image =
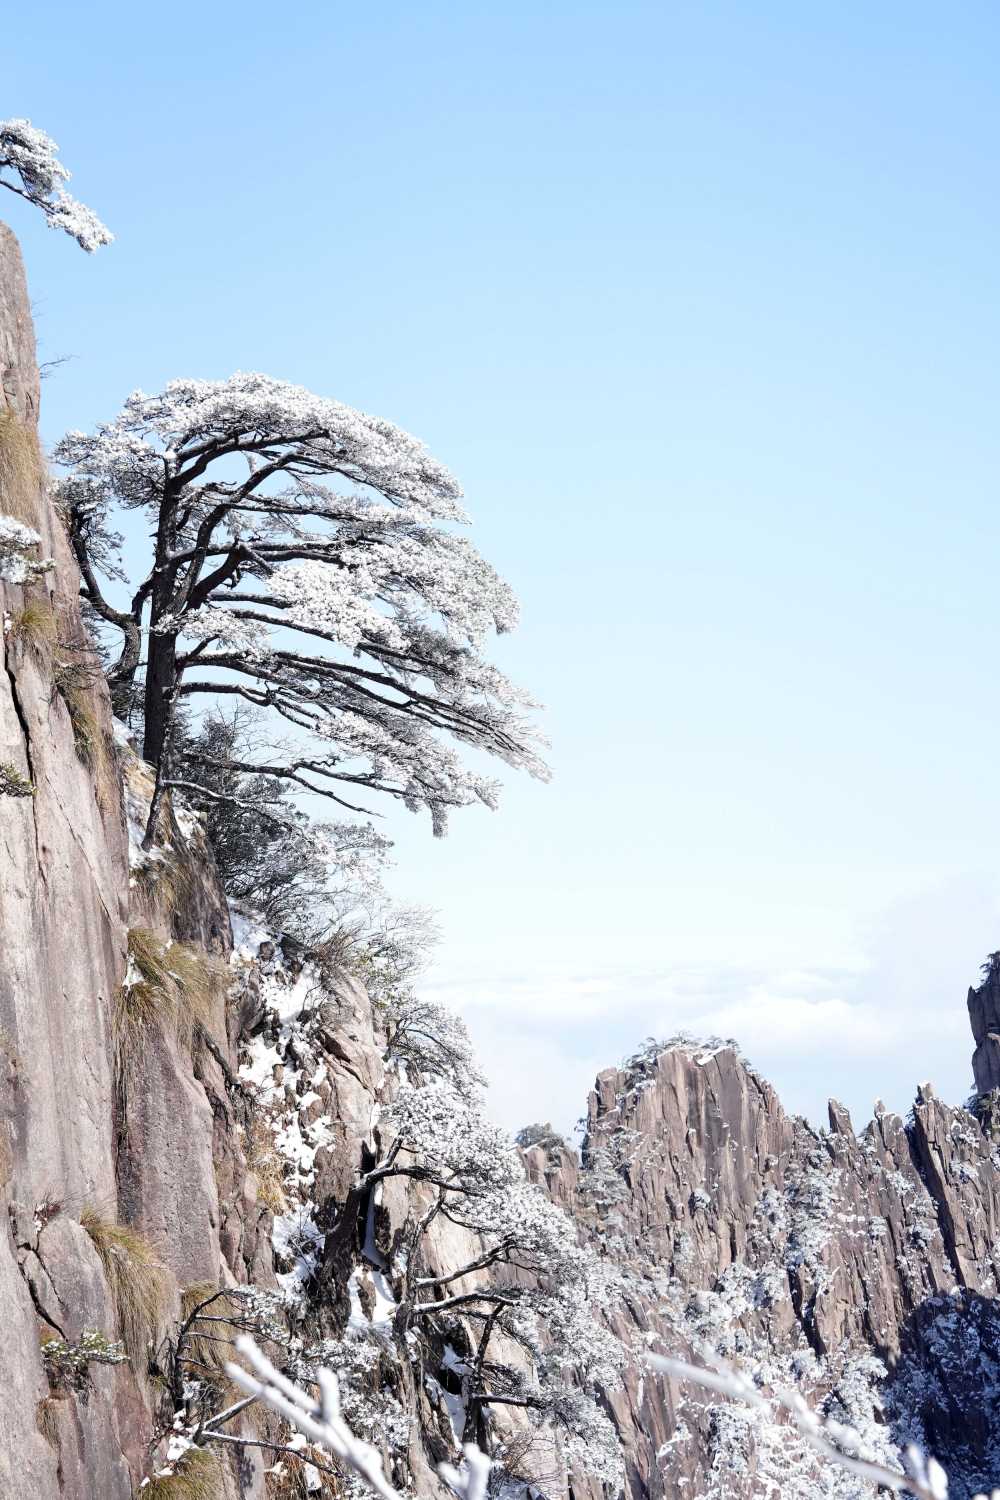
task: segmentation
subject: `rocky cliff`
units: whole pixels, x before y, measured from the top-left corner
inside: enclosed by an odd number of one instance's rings
[[[106,778],[108,706],[99,684],[75,674],[82,635],[75,596],[75,578],[60,525],[45,501],[36,435],[39,390],[33,334],[19,252],[13,236],[0,225],[0,510],[38,532],[57,568],[29,589],[0,583],[0,771],[6,791],[0,798],[0,1179],[8,1210],[0,1266],[5,1335],[0,1344],[0,1493],[58,1494],[60,1469],[73,1470],[67,1494],[129,1496],[126,1428],[141,1397],[124,1366],[96,1369],[85,1422],[52,1400],[39,1343],[41,1326],[78,1341],[84,1325],[109,1327],[114,1322],[99,1257],[79,1221],[84,1205],[114,1205],[116,1194],[110,1020],[112,999],[121,980],[127,916],[127,847],[114,793]]]
[[[192,1450],[185,1425],[220,1406],[232,1337],[241,1326],[280,1338],[298,1359],[317,1349],[329,1363],[345,1358],[345,1327],[359,1395],[351,1419],[383,1449],[392,1474],[431,1495],[441,1489],[432,1461],[456,1453],[447,1394],[433,1374],[416,1381],[379,1341],[392,1293],[380,1270],[419,1207],[419,1194],[395,1183],[377,1204],[356,1195],[357,1175],[376,1153],[378,1112],[393,1090],[384,1065],[386,1037],[365,989],[324,958],[231,916],[199,819],[168,806],[153,850],[140,849],[153,780],[111,710],[79,610],[77,571],[49,493],[37,439],[39,381],[24,273],[15,237],[0,224],[0,521],[29,530],[31,568],[0,570],[0,1183],[5,1212],[0,1250],[0,1493],[49,1500],[260,1500],[342,1492],[344,1479],[281,1454],[290,1431],[260,1414],[228,1422],[232,1445]],[[473,1257],[467,1233],[443,1227],[425,1259],[428,1273]]]
[[[750,1375],[762,1394],[786,1387],[861,1432],[872,1456],[896,1462],[908,1441],[936,1454],[949,1472],[953,1500],[991,1489],[1000,1479],[1000,1427],[995,1414],[1000,1355],[1000,1321],[996,1302],[1000,1200],[995,1053],[1000,1032],[1000,982],[994,965],[982,987],[969,993],[980,1092],[967,1108],[947,1107],[922,1085],[907,1120],[883,1109],[857,1134],[844,1108],[831,1100],[826,1130],[786,1115],[773,1089],[746,1064],[732,1044],[700,1046],[684,1040],[644,1050],[627,1067],[602,1073],[590,1098],[582,1160],[564,1146],[528,1152],[531,1174],[579,1218],[584,1233],[624,1268],[629,1290],[615,1329],[634,1347],[699,1363],[718,1357]],[[779,1412],[752,1412],[696,1387],[653,1376],[636,1364],[621,1391],[607,1395],[627,1455],[629,1492],[635,1496],[798,1497],[871,1494],[871,1487],[820,1465]]]

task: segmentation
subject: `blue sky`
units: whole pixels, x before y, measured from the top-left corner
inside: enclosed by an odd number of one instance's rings
[[[44,386],[45,437],[110,416],[131,388],[255,367],[389,417],[421,436],[464,482],[478,544],[521,594],[524,625],[496,654],[546,703],[555,779],[549,787],[511,782],[500,815],[469,811],[442,843],[407,815],[390,811],[400,895],[439,907],[446,938],[430,983],[464,1008],[492,1073],[494,1109],[511,1126],[534,1114],[572,1122],[594,1074],[647,1036],[689,1027],[735,1035],[792,1107],[819,1118],[827,1092],[841,1095],[863,1119],[876,1092],[902,1110],[923,1077],[960,1099],[970,1081],[963,991],[1000,935],[996,589],[1000,455],[996,60],[1000,18],[990,5],[609,4],[194,6],[183,0],[166,10],[53,4],[5,17],[3,115],[27,115],[59,140],[77,192],[116,230],[117,244],[89,259],[11,199],[0,207],[25,244],[44,360],[73,355]]]

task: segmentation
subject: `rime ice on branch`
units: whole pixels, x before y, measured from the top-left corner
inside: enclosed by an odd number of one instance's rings
[[[46,133],[34,127],[27,119],[12,118],[0,121],[0,184],[40,209],[50,228],[60,229],[72,236],[83,249],[90,252],[112,242],[114,236],[89,208],[69,195],[62,186],[70,178],[70,173],[57,158],[58,146]]]
[[[132,394],[119,416],[90,435],[72,431],[58,446],[54,457],[71,471],[60,487],[89,605],[123,640],[109,677],[119,713],[125,713],[137,689],[144,637],[148,643],[143,698],[146,755],[169,785],[171,732],[177,703],[200,695],[241,698],[282,724],[288,741],[267,760],[232,769],[270,775],[360,812],[357,797],[379,791],[431,812],[435,833],[443,833],[448,809],[477,801],[494,806],[497,784],[464,766],[448,740],[456,740],[539,776],[547,775],[527,713],[535,705],[481,656],[482,641],[515,625],[518,608],[509,588],[453,525],[465,519],[456,482],[417,440],[390,423],[265,375],[240,373],[221,381],[172,381],[160,395]],[[109,525],[115,510],[143,510],[152,525],[156,550],[126,609],[108,598],[100,576],[120,576],[120,541]]]

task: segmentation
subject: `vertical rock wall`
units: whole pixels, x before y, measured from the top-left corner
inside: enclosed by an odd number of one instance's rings
[[[0,1179],[6,1210],[0,1247],[0,1290],[5,1326],[0,1351],[0,1493],[58,1494],[126,1500],[132,1492],[118,1418],[138,1402],[131,1375],[119,1366],[98,1370],[85,1421],[73,1402],[52,1399],[40,1354],[40,1327],[56,1328],[72,1342],[85,1327],[115,1327],[100,1262],[78,1219],[85,1207],[116,1213],[109,1009],[123,972],[127,895],[126,852],[108,735],[107,700],[101,683],[71,669],[86,662],[76,597],[77,577],[60,524],[45,496],[36,435],[39,383],[29,305],[19,250],[12,234],[0,224],[0,514],[12,515],[42,534],[42,553],[55,559],[56,569],[28,589],[0,583],[0,761],[33,789],[31,795],[0,795]]]

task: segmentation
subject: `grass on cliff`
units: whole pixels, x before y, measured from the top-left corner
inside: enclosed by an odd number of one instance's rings
[[[112,1018],[116,1083],[123,1098],[138,1076],[152,1029],[171,1030],[185,1046],[190,1047],[197,1026],[209,1024],[213,1004],[229,973],[223,962],[184,944],[165,942],[149,929],[137,927],[130,930],[127,943],[128,967],[126,980],[116,996]]]
[[[46,657],[55,646],[57,639],[57,627],[55,614],[49,602],[29,601],[22,609],[11,616],[7,630],[8,641],[32,649],[40,657]]]
[[[248,1169],[253,1173],[257,1183],[257,1201],[274,1214],[281,1214],[287,1209],[288,1204],[284,1189],[284,1161],[277,1149],[268,1120],[255,1112],[249,1119],[243,1144]]]
[[[96,1209],[86,1207],[81,1216],[81,1225],[89,1236],[101,1260],[117,1313],[120,1332],[128,1354],[138,1368],[142,1368],[147,1358],[150,1345],[155,1342],[167,1310],[170,1286],[170,1274],[140,1231],[103,1217]]]
[[[218,1459],[205,1449],[192,1449],[187,1452],[177,1465],[177,1472],[171,1476],[151,1479],[143,1484],[140,1492],[144,1500],[223,1500],[223,1475]]]
[[[173,855],[166,858],[151,859],[133,869],[131,877],[132,885],[147,907],[155,906],[159,911],[169,911],[182,904],[191,889],[192,877],[190,869]]]
[[[77,755],[82,761],[93,769],[100,754],[103,738],[96,712],[91,701],[90,691],[94,680],[94,669],[81,662],[63,661],[57,666],[54,678],[55,686],[65,705],[70,718]]]
[[[0,513],[10,516],[33,528],[37,528],[39,523],[38,500],[44,474],[43,466],[36,436],[33,431],[24,425],[10,408],[4,407],[0,412]]]
[[[53,683],[66,708],[70,721],[77,757],[90,771],[96,787],[98,804],[106,814],[120,805],[121,791],[113,740],[103,725],[94,696],[94,688],[103,675],[93,661],[63,660],[57,663],[53,675]]]

